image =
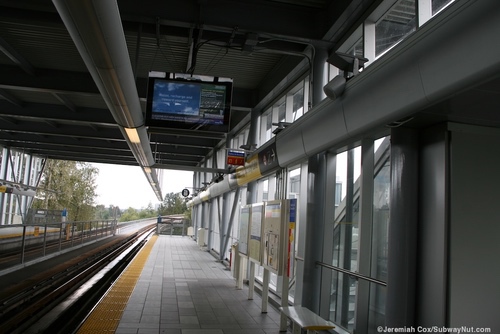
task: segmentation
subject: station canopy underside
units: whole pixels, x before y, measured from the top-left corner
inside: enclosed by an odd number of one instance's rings
[[[141,147],[136,147],[126,135],[125,128],[144,128],[148,73],[154,71],[233,78],[233,90],[229,138],[248,124],[251,110],[262,111],[311,70],[313,50],[326,50],[329,54],[359,25],[380,1],[321,0],[197,1],[118,0],[116,13],[109,9],[117,6],[113,1],[22,0],[16,1],[0,0],[0,145],[47,158],[184,170],[201,171],[206,157],[225,147],[226,133],[148,127],[141,136]],[[404,125],[415,126],[449,120],[497,127],[500,123],[497,116],[500,87],[498,76],[468,90],[455,92],[452,96],[421,111],[419,116]],[[138,100],[137,104],[118,105],[111,100],[117,96],[126,102]],[[75,35],[82,37],[83,53],[75,39]],[[69,24],[76,27],[72,33],[68,28]],[[470,117],[470,110],[475,110],[475,118]]]
[[[346,19],[353,24],[370,4],[366,1],[296,0],[271,1],[146,1],[118,0],[118,9],[122,32],[128,52],[127,59],[132,70],[141,110],[127,110],[140,120],[144,116],[146,105],[147,79],[149,71],[158,71],[232,78],[234,83],[229,134],[236,133],[249,117],[251,109],[260,107],[265,99],[271,100],[276,93],[275,86],[286,79],[290,71],[305,59],[306,49],[313,44],[330,50],[335,42],[325,42],[324,37],[329,34],[334,39],[343,35],[346,25],[331,34],[328,29],[346,18],[346,11],[357,10]],[[88,56],[81,54],[53,2],[48,0],[0,1],[0,144],[52,159],[70,160],[127,165],[141,165],[121,131],[119,121],[110,110],[84,59]],[[177,129],[147,128],[148,138],[155,166],[181,170],[194,170],[215,149],[222,148],[227,134]],[[112,56],[115,41],[104,39],[106,46],[92,46],[86,41],[90,56],[107,48]],[[108,22],[92,22],[92,15],[79,10],[80,19],[92,27],[104,26]],[[83,6],[91,11],[93,5]]]

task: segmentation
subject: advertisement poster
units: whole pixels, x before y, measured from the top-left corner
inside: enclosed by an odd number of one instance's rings
[[[254,155],[248,158],[244,166],[241,166],[236,169],[235,175],[238,185],[242,186],[250,182],[258,179],[266,173],[276,169],[279,167],[276,154],[276,146],[275,142],[273,142],[261,151]]]

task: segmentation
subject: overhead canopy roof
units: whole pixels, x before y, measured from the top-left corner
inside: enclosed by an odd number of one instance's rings
[[[273,100],[276,84],[288,80],[289,72],[305,59],[303,55],[309,46],[331,49],[335,43],[325,41],[326,36],[338,41],[374,1],[323,0],[195,1],[119,0],[118,5],[126,49],[142,110],[130,110],[134,117],[142,116],[145,110],[148,71],[187,73],[233,78],[234,84],[231,125],[231,131],[236,132],[243,119],[264,100]],[[127,141],[119,123],[122,116],[111,110],[89,69],[81,50],[75,46],[75,37],[69,33],[61,17],[65,15],[50,0],[1,0],[0,5],[0,133],[0,144],[50,158],[57,159],[129,165],[153,165],[141,162]],[[206,133],[182,130],[161,130],[148,129],[149,143],[155,166],[183,170],[197,170],[204,158],[224,141],[226,134]],[[87,52],[95,62],[94,50],[97,54],[107,48],[113,51],[115,40],[104,40],[106,45],[88,45],[100,39],[96,36],[85,41]],[[79,7],[78,17],[70,20],[88,22],[89,27],[105,26],[108,22],[96,22]],[[59,1],[54,3],[76,3],[84,9],[105,1]],[[332,26],[339,28],[330,32]]]
[[[226,135],[174,129],[144,129],[143,123],[146,100],[148,71],[176,72],[233,78],[234,86],[230,134],[236,134],[247,121],[251,110],[260,111],[310,70],[310,49],[331,51],[363,21],[381,0],[230,0],[176,0],[168,1],[146,0],[119,0],[117,4],[111,0],[78,1],[64,0],[0,0],[0,144],[50,158],[58,159],[199,171],[215,171],[202,166],[206,157],[222,146]],[[417,126],[449,120],[498,127],[498,71],[493,71],[481,82],[482,71],[471,86],[450,91],[447,96],[418,111],[419,115],[404,125]],[[478,34],[476,50],[478,54],[492,57],[491,45],[480,39]],[[127,135],[126,128],[138,128],[141,146],[135,145]],[[422,50],[439,55],[447,50]],[[459,5],[475,1],[459,1]],[[435,75],[439,80],[447,75]],[[388,124],[398,119],[386,119]],[[399,17],[390,17],[396,22]]]

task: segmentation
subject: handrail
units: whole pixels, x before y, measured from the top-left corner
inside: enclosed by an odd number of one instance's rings
[[[315,261],[316,265],[317,265],[331,269],[348,275],[356,278],[357,279],[362,279],[379,285],[386,286],[387,286],[387,283],[376,279],[353,272],[348,270],[336,267],[333,266],[319,261]]]

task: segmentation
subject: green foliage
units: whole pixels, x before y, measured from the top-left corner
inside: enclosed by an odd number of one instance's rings
[[[121,212],[119,207],[111,205],[107,208],[103,205],[97,205],[95,208],[94,220],[105,220],[114,219],[120,216]]]
[[[96,177],[98,173],[98,169],[87,163],[82,162],[55,160],[47,160],[40,184],[41,191],[39,190],[33,204],[33,208],[39,208],[53,210],[62,210],[66,208],[68,212],[68,220],[79,221],[90,220],[94,218],[94,202],[96,195]]]
[[[163,215],[182,214],[187,211],[187,207],[185,201],[181,196],[180,193],[170,193],[165,195],[163,203],[160,205],[159,212],[160,215],[165,216]]]
[[[149,218],[157,217],[158,213],[153,207],[153,206],[150,202],[147,207],[139,210],[130,207],[122,213],[120,219],[118,221],[123,222],[142,219]]]
[[[156,217],[158,213],[157,214],[157,210],[154,209],[152,205],[152,203],[149,203],[147,207],[141,210],[139,214],[141,218],[145,218]]]
[[[140,219],[140,215],[138,210],[131,207],[128,208],[128,209],[123,212],[119,220],[121,222],[131,221]]]

